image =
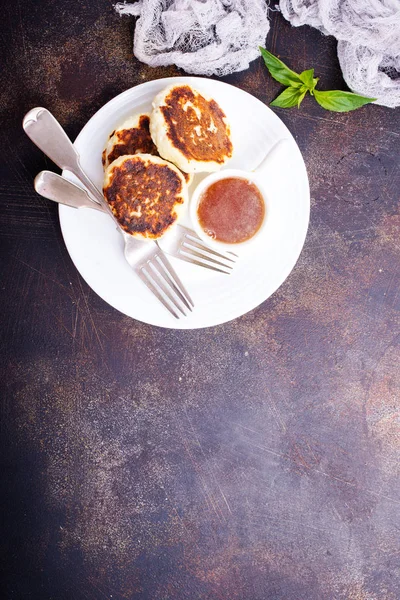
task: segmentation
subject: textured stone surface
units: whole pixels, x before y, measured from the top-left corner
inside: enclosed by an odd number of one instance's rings
[[[399,253],[399,112],[372,105],[350,114],[326,113],[308,97],[299,110],[276,110],[298,140],[308,168],[312,195],[311,227],[300,260],[285,284],[262,306],[232,323],[201,331],[167,331],[141,324],[118,313],[93,294],[75,270],[62,241],[55,205],[33,194],[32,181],[38,171],[52,166],[24,135],[19,124],[26,111],[37,104],[49,107],[73,137],[97,109],[122,90],[144,81],[180,73],[175,67],[153,70],[131,58],[132,21],[115,16],[111,2],[28,0],[2,4],[4,68],[0,71],[1,149],[0,175],[2,272],[0,289],[2,313],[1,350],[1,422],[2,524],[1,547],[2,596],[8,599],[64,599],[394,600],[400,597],[400,576]],[[343,87],[333,41],[308,28],[293,29],[275,12],[266,46],[297,70],[314,67],[325,89]],[[280,89],[258,59],[249,71],[225,78],[268,104]]]

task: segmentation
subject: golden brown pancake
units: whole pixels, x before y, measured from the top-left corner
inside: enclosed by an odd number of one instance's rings
[[[214,99],[206,97],[188,85],[176,84],[168,87],[157,95],[153,102],[153,109],[150,120],[150,130],[152,138],[160,155],[178,166],[183,172],[215,171],[222,167],[232,155],[233,151],[230,129],[224,112]]]
[[[157,149],[151,138],[149,126],[150,122],[150,113],[143,113],[135,115],[127,120],[117,129],[110,135],[102,157],[103,165],[105,168],[115,160],[121,156],[128,155],[133,155],[139,153],[159,156]],[[185,181],[189,185],[192,179],[191,175],[184,173]]]
[[[125,121],[121,127],[114,131],[110,136],[103,154],[103,165],[106,167],[121,156],[128,155],[133,155],[138,153],[158,155],[157,149],[151,138],[149,128],[150,118],[149,114],[144,113],[132,117]]]
[[[119,157],[106,168],[103,191],[106,199],[124,231],[141,240],[160,238],[177,222],[187,198],[187,187],[183,175],[175,166],[160,158],[147,154],[137,154]]]

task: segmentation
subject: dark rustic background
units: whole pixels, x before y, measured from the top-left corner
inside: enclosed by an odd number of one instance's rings
[[[61,238],[56,206],[34,194],[31,182],[38,171],[52,166],[22,133],[21,120],[27,110],[38,104],[51,109],[73,137],[93,113],[116,94],[143,81],[182,73],[174,67],[154,70],[132,58],[133,19],[117,17],[108,0],[2,0],[1,5],[1,71],[0,75],[1,145],[1,390],[1,596],[8,599],[291,600],[394,600],[400,598],[399,365],[399,170],[400,140],[399,111],[371,105],[350,114],[326,113],[308,97],[299,110],[276,111],[297,139],[308,167],[312,196],[311,224],[305,246],[295,270],[276,294],[257,309],[227,325],[199,331],[170,331],[147,326],[117,313],[90,290],[74,268]],[[314,67],[323,87],[344,89],[333,41],[307,27],[293,29],[275,12],[266,46],[297,70]],[[269,103],[280,89],[257,59],[249,70],[223,79]]]

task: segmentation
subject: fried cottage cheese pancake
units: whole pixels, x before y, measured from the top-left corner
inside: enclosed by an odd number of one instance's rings
[[[216,101],[201,94],[190,86],[176,84],[167,87],[156,96],[153,102],[153,109],[150,119],[150,133],[160,155],[175,164],[183,171],[189,173],[218,171],[232,155],[233,149],[229,124],[224,113]]]
[[[133,155],[138,153],[147,154],[158,155],[157,149],[151,138],[149,129],[150,113],[141,113],[133,116],[127,119],[119,128],[112,132],[108,139],[106,147],[103,153],[103,164],[106,168],[115,160],[121,156],[128,155]]]
[[[106,168],[105,175],[103,193],[113,212],[123,229],[134,237],[143,240],[160,238],[177,222],[188,196],[187,186],[182,173],[178,170],[176,166],[158,157],[147,154],[136,154],[119,157]]]
[[[121,156],[132,155],[139,153],[159,156],[157,149],[151,137],[149,128],[150,120],[150,113],[143,113],[134,115],[128,119],[117,129],[113,131],[108,140],[102,158],[103,166],[106,168],[115,160]],[[189,186],[193,178],[189,173],[183,173],[186,182]]]

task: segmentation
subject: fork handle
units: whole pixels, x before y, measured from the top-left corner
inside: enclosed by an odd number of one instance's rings
[[[23,120],[23,127],[25,132],[32,141],[38,147],[56,164],[62,169],[66,169],[73,173],[87,188],[96,201],[104,206],[105,201],[102,194],[87,176],[81,167],[79,156],[71,141],[59,123],[51,113],[46,109],[42,107],[37,107],[28,111]]]
[[[54,201],[74,208],[81,208],[83,207],[92,208],[102,212],[106,212],[103,206],[93,201],[89,196],[86,191],[59,175],[50,171],[41,171],[36,177],[34,181],[35,191],[44,197]]]

